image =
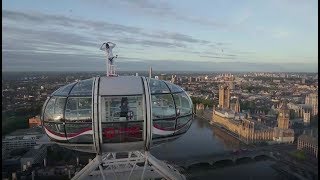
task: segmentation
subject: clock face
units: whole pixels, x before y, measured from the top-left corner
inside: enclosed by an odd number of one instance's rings
[[[286,112],[285,117],[289,117],[289,114],[287,113]]]
[[[282,116],[282,113],[280,111],[279,116]]]

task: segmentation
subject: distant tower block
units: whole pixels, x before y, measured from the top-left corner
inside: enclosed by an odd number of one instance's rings
[[[215,113],[216,108],[214,104],[213,106],[212,113],[211,121],[213,121]]]
[[[304,110],[303,113],[303,119],[304,125],[309,125],[310,124],[311,114],[310,110]]]
[[[233,90],[235,89],[234,81],[230,81],[229,84],[230,89]]]
[[[316,93],[310,93],[312,94],[308,94],[305,99],[305,104],[307,104],[312,106],[312,114],[313,116],[318,114],[318,94]]]
[[[219,107],[226,109],[229,109],[230,107],[230,90],[228,86],[222,85],[219,88]]]
[[[152,78],[152,67],[150,67],[149,70],[149,78]]]
[[[240,107],[239,98],[237,97],[234,111],[237,113],[241,112],[240,111]]]
[[[283,102],[281,107],[280,108],[278,118],[278,127],[281,129],[289,129],[289,110],[286,103],[284,102]]]
[[[47,165],[47,161],[45,157],[43,161],[44,161],[44,167],[48,166]]]

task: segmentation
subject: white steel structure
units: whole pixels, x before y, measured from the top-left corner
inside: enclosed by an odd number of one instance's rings
[[[75,175],[74,179],[88,179],[92,178],[113,179],[122,179],[153,178],[162,177],[166,179],[184,179],[186,178],[171,166],[157,159],[150,154],[150,149],[156,145],[176,139],[186,132],[189,128],[192,122],[193,114],[192,101],[186,92],[180,87],[168,82],[139,76],[117,76],[115,74],[103,77],[97,77],[72,83],[62,87],[55,91],[47,100],[44,105],[41,118],[43,127],[49,138],[54,142],[62,146],[80,151],[95,153],[97,154],[96,158],[90,162],[87,166]]]
[[[133,152],[128,152],[126,157],[118,158],[116,157],[117,153],[108,153],[102,156],[98,155],[84,168],[73,177],[72,180],[90,180],[101,179],[105,180],[110,179],[114,180],[119,179],[127,180],[130,179],[158,179],[177,180],[181,179],[182,180],[186,179],[184,175],[180,174],[178,170],[171,165],[157,159],[153,156],[147,151],[143,152],[139,151]]]

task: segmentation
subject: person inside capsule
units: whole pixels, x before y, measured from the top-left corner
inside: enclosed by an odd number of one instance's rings
[[[120,108],[121,110],[120,115],[120,119],[118,120],[123,121],[128,120],[128,110],[129,112],[128,103],[128,99],[127,97],[123,97],[121,100],[121,104]]]

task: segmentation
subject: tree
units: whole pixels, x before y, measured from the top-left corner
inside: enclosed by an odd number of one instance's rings
[[[304,151],[300,150],[298,150],[296,151],[291,153],[292,156],[299,160],[305,160],[306,159],[306,155]]]

